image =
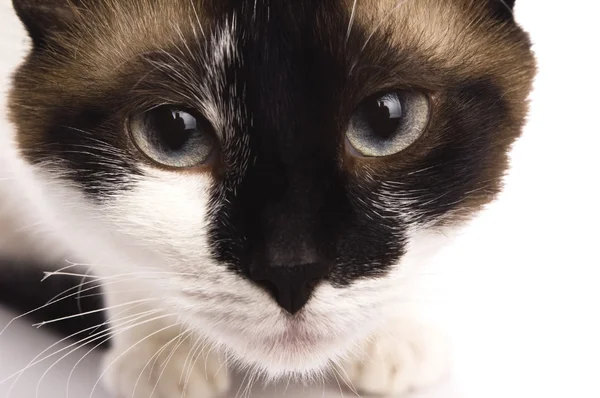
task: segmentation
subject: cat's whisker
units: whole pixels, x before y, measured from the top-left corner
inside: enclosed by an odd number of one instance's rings
[[[66,262],[75,266],[83,267],[88,268],[112,268],[115,266],[101,263],[93,263],[95,264],[89,263],[73,262],[69,260],[65,260]],[[164,269],[157,267],[151,267],[145,266],[142,271],[134,273],[119,274],[115,276],[128,275],[135,275],[148,273],[150,274],[158,272],[162,273],[166,272],[169,273],[173,273],[178,274],[171,271],[164,271]],[[78,276],[82,276],[85,274],[75,275]],[[61,270],[53,271],[54,272],[58,272]]]
[[[250,372],[252,368],[253,367],[248,366],[248,368],[244,370],[244,375],[240,383],[240,385],[236,393],[235,398],[238,398],[242,392],[243,390],[244,385],[249,377]]]
[[[125,330],[121,329],[109,336],[93,347],[76,363],[69,376],[69,383],[76,366],[86,357],[90,354],[96,349],[114,337],[129,330],[129,329],[139,326],[145,322],[144,322],[128,327]],[[166,315],[148,320],[148,322],[153,322],[153,321],[162,319],[165,317],[169,317],[172,315],[168,314]],[[82,347],[76,348],[78,349]]]
[[[92,276],[96,280],[101,280],[114,279],[121,278],[125,276],[142,276],[146,275],[177,276],[196,276],[196,274],[188,273],[177,272],[161,271],[143,271],[139,272],[133,272],[114,275],[108,276]],[[48,277],[59,276],[66,276],[85,277],[90,275],[78,273],[71,273],[55,271],[50,271],[43,273],[47,276],[43,280],[47,279]]]
[[[16,321],[34,313],[35,312],[47,307],[53,304],[54,303],[47,303],[43,305],[19,315],[12,318],[4,327],[0,332],[0,338],[6,330]]]
[[[11,379],[16,378],[11,384],[7,396],[8,396],[20,378],[26,371],[40,363],[52,357],[70,349],[75,346],[79,346],[61,357],[61,360],[85,345],[106,337],[109,336],[109,338],[102,341],[99,345],[103,344],[115,335],[119,334],[134,327],[166,317],[171,315],[164,315],[145,321],[136,323],[125,328],[110,327],[106,330],[94,334],[45,356],[40,358],[44,353],[60,343],[54,344],[39,354],[23,368],[0,381],[0,385]],[[131,322],[136,322],[140,317],[125,322],[126,325]],[[83,332],[83,330],[64,339],[65,340]],[[153,313],[162,312],[159,310],[153,310]],[[116,329],[119,332],[115,332]]]
[[[158,386],[162,377],[168,366],[171,360],[181,345],[184,344],[187,339],[193,332],[189,330],[179,333],[177,338],[180,340],[171,351],[169,355],[163,362],[161,365],[162,369],[157,379],[153,390],[151,394],[152,396]],[[186,392],[182,390],[182,396]],[[152,365],[154,366],[156,362]],[[182,370],[183,373],[183,367]]]
[[[334,371],[332,374],[337,385],[340,393],[342,397],[343,398],[345,397],[344,392],[340,383],[337,373]]]
[[[264,374],[262,368],[261,370],[259,366],[256,366],[254,373],[254,377],[252,378],[251,382],[247,391],[247,397],[250,398],[255,387],[257,383],[259,383],[263,378],[264,380]],[[263,390],[264,392],[264,387]]]
[[[215,374],[215,377],[219,374],[224,367],[227,368],[228,362],[228,356],[226,355],[223,356],[223,361],[219,367],[218,366],[217,370]]]
[[[205,344],[206,338],[198,336],[192,346],[184,362],[182,369],[182,373],[180,376],[180,383],[183,382],[184,384],[184,391],[186,390],[194,368],[197,360],[196,356],[203,346]],[[183,377],[185,372],[185,378]]]
[[[101,341],[101,342],[94,346],[89,350],[76,362],[71,370],[67,379],[66,394],[66,398],[69,398],[70,388],[70,384],[75,371],[78,365],[89,355],[95,350],[99,347],[101,346],[111,339],[112,339],[113,335],[109,335],[107,339]]]
[[[74,296],[78,296],[80,298],[86,296],[81,296],[81,293],[84,293],[88,291],[104,288],[108,286],[111,286],[116,284],[130,282],[136,278],[132,278],[130,279],[120,279],[115,281],[99,283],[95,280],[80,283],[79,285],[69,288],[55,296],[51,299],[44,305],[48,306],[57,303]],[[94,286],[83,289],[83,286],[92,285],[90,284],[95,284]],[[76,293],[69,293],[73,291]],[[141,288],[139,291],[143,291]]]
[[[168,364],[181,345],[183,345],[186,341],[193,333],[193,331],[188,329],[189,330],[182,330],[178,336],[178,340],[179,340],[174,348],[166,359],[161,363],[160,367],[162,367],[164,372],[164,370],[168,365]],[[181,328],[183,329],[184,325],[182,323]],[[156,364],[156,360],[153,365],[154,367]],[[162,373],[161,371],[161,377],[162,375],[163,371]]]
[[[105,333],[100,332],[98,336],[92,340],[86,341],[80,341],[75,344],[79,344],[79,346],[73,349],[62,356],[53,363],[47,369],[42,375],[39,380],[36,389],[36,397],[40,396],[39,395],[39,389],[43,380],[50,371],[59,363],[64,359],[76,351],[93,342],[103,338],[108,337],[96,345],[86,353],[78,360],[72,369],[67,380],[67,397],[68,395],[68,388],[72,376],[74,371],[78,364],[82,362],[89,354],[112,338],[113,336],[121,333],[121,329],[124,325],[119,323],[118,332],[115,333],[113,329],[109,328]],[[160,310],[154,310],[150,314],[161,312]],[[131,321],[134,322],[141,317],[138,317]]]
[[[158,359],[165,349],[178,339],[181,339],[181,333],[176,336],[167,342],[150,357],[145,365],[142,369],[136,381],[132,392],[132,396],[135,396],[136,391],[140,381],[146,370],[151,362],[152,364],[151,368],[149,372],[149,378],[154,372],[154,368]],[[152,397],[158,385],[160,375],[150,395]],[[174,349],[172,353],[176,350]]]
[[[192,369],[193,358],[193,354],[196,350],[201,339],[202,338],[197,337],[195,341],[192,342],[191,347],[187,355],[182,367],[182,372],[179,379],[179,383],[184,385],[183,386],[184,393],[187,388],[188,375],[191,373]],[[189,365],[187,364],[189,360]],[[192,335],[191,337],[193,337],[193,333]]]
[[[36,386],[36,397],[39,397],[39,392],[40,386],[42,382],[50,370],[57,364],[69,355],[74,352],[86,345],[88,342],[79,341],[72,345],[78,345],[76,348],[70,351],[66,354],[62,356],[56,361],[52,363],[40,377]],[[31,364],[22,370],[23,373],[20,373],[11,385],[10,389],[12,390],[24,372],[30,368],[30,366],[35,366],[36,363]],[[100,339],[105,337],[110,334],[108,331],[99,333],[96,337]],[[42,361],[61,352],[61,350],[49,356],[44,358],[39,361]],[[95,341],[93,339],[89,341],[91,341]]]
[[[58,272],[64,272],[70,269],[86,266],[81,264],[73,262],[67,259],[66,259],[63,261],[69,265],[67,265],[55,271]],[[44,281],[47,277],[41,280]]]
[[[147,299],[142,299],[131,301],[127,303],[114,305],[109,307],[106,307],[99,309],[89,311],[78,314],[58,318],[33,324],[33,327],[40,328],[45,326],[51,324],[78,317],[107,311],[108,310],[130,306],[131,304],[151,302],[161,301],[163,298],[145,298]]]
[[[254,367],[249,373],[248,383],[247,383],[245,388],[243,392],[242,393],[242,397],[245,398],[249,397],[251,393],[255,378],[256,378],[256,370]]]
[[[204,351],[207,345],[206,341],[208,340],[204,337],[198,339],[198,344],[197,348],[193,352],[190,363],[190,367],[187,374],[184,386],[184,390],[186,391],[195,368],[198,361],[204,354]],[[187,363],[187,357],[186,360]]]
[[[160,312],[160,310],[150,310],[145,312],[131,315],[116,319],[114,317],[100,324],[86,328],[61,339],[48,347],[31,360],[27,367],[34,366],[37,362],[36,361],[47,352],[66,341],[72,339],[76,336],[94,329],[94,331],[104,326],[108,326],[112,322],[125,322],[125,324],[136,321],[145,316]],[[109,327],[108,329],[97,333],[93,333],[89,336],[74,343],[56,352],[49,356],[43,358],[42,361],[67,349],[76,344],[84,343],[87,344],[85,341],[101,334],[103,334],[115,327]],[[116,315],[121,314],[126,311],[123,311]]]
[[[360,397],[360,393],[357,390],[353,384],[351,379],[345,370],[344,367],[335,362],[332,362],[332,370],[339,375],[342,380],[350,390],[353,393],[358,397]]]
[[[109,369],[112,366],[125,355],[140,344],[146,341],[152,337],[165,331],[177,325],[177,322],[168,326],[159,329],[149,334],[132,345],[110,362],[101,374],[92,388],[89,398],[92,398],[94,393],[97,389],[98,385]],[[166,316],[172,316],[171,314]]]
[[[117,290],[111,289],[111,293],[148,293],[150,289],[141,288],[139,289],[135,289]],[[103,297],[107,294],[105,293],[101,292],[99,293],[95,293],[78,296],[81,298]],[[102,285],[101,287],[105,286],[106,285]]]
[[[288,377],[287,380],[284,390],[283,395],[285,395],[285,394],[289,388],[291,384],[292,378],[290,377]]]
[[[115,279],[115,280],[107,282],[98,283],[98,278],[89,275],[88,278],[94,278],[93,280],[84,282],[85,275],[81,275],[84,279],[82,279],[81,283],[76,286],[69,288],[50,299],[44,306],[32,311],[35,311],[69,298],[91,290],[99,289],[122,283],[127,283],[133,281],[138,280],[139,275],[123,275],[108,277],[103,280]],[[55,271],[50,275],[46,275],[42,282],[51,276],[57,276],[56,271]],[[141,292],[150,290],[148,288],[144,289],[141,288],[136,290],[128,290],[131,291],[139,291]],[[95,284],[94,286],[83,289],[83,286],[89,285],[91,284]],[[77,292],[63,296],[66,294],[77,289]],[[145,275],[152,274],[151,272],[141,272]],[[128,276],[128,278],[123,278],[123,276]],[[95,295],[91,294],[90,297]],[[59,275],[65,275],[64,273]],[[125,290],[118,290],[121,291]]]
[[[236,398],[240,397],[241,398],[247,397],[246,396],[253,375],[256,370],[256,365],[251,365],[246,371],[244,377],[236,394]]]
[[[91,267],[86,273],[86,276],[80,280],[79,284],[77,285],[76,300],[78,309],[81,314],[83,310],[81,303],[81,296],[83,285],[88,277],[91,271]]]

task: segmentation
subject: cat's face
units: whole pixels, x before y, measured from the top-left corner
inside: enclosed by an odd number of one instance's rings
[[[98,264],[98,272],[147,272],[142,278],[168,306],[245,362],[258,363],[270,373],[313,370],[334,359],[371,331],[403,300],[403,277],[430,249],[423,240],[442,229],[457,227],[497,194],[506,165],[508,149],[520,132],[535,66],[527,37],[512,20],[511,3],[498,0],[337,0],[333,1],[178,0],[74,1],[78,9],[69,8],[66,1],[15,0],[15,4],[34,41],[34,50],[15,77],[11,111],[18,130],[18,144],[47,193],[53,220],[81,254]]]

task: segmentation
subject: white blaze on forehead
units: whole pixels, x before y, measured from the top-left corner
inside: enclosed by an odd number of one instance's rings
[[[216,88],[216,92],[208,89],[206,94],[210,101],[203,103],[203,111],[206,117],[212,122],[216,129],[221,131],[227,127],[227,124],[223,117],[224,111],[232,111],[233,109],[224,110],[219,108],[218,104],[222,103],[222,98],[228,89],[227,72],[229,68],[241,62],[238,50],[238,44],[235,14],[231,20],[227,19],[212,33],[209,41],[207,57],[205,61],[206,73],[206,84]],[[235,90],[235,84],[230,86]],[[235,95],[237,93],[234,92],[229,94]],[[233,107],[229,103],[228,106]]]
[[[213,48],[215,64],[225,65],[230,62],[236,59],[238,54],[237,47],[237,27],[236,29],[237,21],[235,13],[229,21],[229,19],[225,20],[221,28],[217,30],[213,39],[215,44]]]
[[[236,127],[246,120],[252,120],[246,113],[244,93],[245,89],[239,89],[241,81],[236,81],[238,78],[236,69],[243,67],[243,61],[240,51],[240,32],[237,26],[237,18],[235,14],[221,22],[211,34],[204,61],[206,73],[201,88],[205,100],[201,101],[201,110],[206,118],[211,122],[221,141],[222,149],[229,153],[228,159],[230,168],[234,170],[238,176],[242,175],[248,166],[249,156],[249,136],[248,131],[238,131]]]

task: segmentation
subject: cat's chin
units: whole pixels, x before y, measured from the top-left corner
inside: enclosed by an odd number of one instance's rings
[[[240,347],[234,343],[229,346],[229,351],[238,361],[241,366],[260,370],[268,377],[276,378],[287,377],[305,377],[309,378],[327,371],[344,357],[354,345],[338,341],[334,342],[328,340],[324,337],[323,341],[317,341],[313,338],[299,339],[293,342],[282,341],[279,337],[275,337],[273,342],[266,341],[255,344],[251,347]]]
[[[328,371],[346,357],[365,336],[351,333],[334,335],[321,332],[316,324],[312,325],[308,322],[284,322],[288,323],[281,329],[271,333],[259,332],[254,335],[251,331],[242,332],[221,332],[217,339],[218,345],[226,350],[230,356],[238,365],[256,370],[260,369],[265,376],[270,378],[291,377],[305,377],[310,378]]]

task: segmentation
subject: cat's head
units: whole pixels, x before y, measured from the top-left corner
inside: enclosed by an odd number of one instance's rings
[[[459,226],[499,193],[510,147],[521,132],[535,67],[528,37],[513,20],[512,2],[497,0],[288,0],[14,0],[15,7],[33,39],[33,50],[15,76],[10,115],[18,128],[17,141],[50,205],[45,213],[79,253],[97,265],[97,271],[135,274],[169,308],[246,363],[258,364],[272,374],[317,369],[340,355],[375,328],[403,300],[405,275],[430,251],[423,241],[439,231]]]

